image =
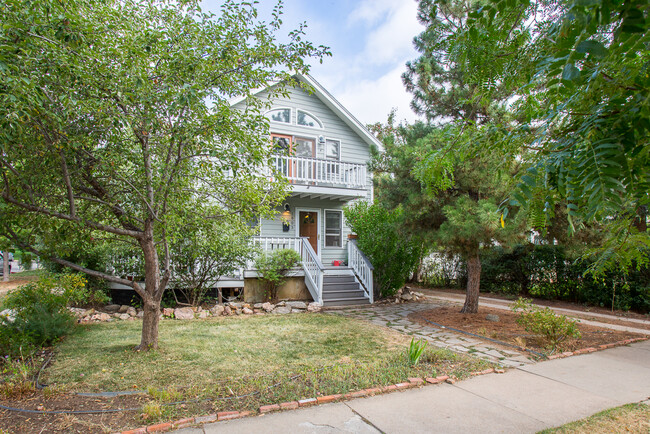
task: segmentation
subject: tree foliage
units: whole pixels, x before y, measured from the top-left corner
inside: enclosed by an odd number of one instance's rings
[[[374,276],[380,296],[385,297],[392,295],[403,286],[407,279],[415,270],[422,255],[422,245],[421,241],[404,230],[401,224],[403,220],[403,210],[399,207],[390,211],[379,204],[369,204],[365,202],[357,202],[343,209],[347,223],[358,236],[358,247],[370,260],[374,268]]]
[[[602,259],[594,263],[596,273],[616,265],[622,269],[647,264],[650,239],[647,228],[650,182],[650,83],[648,47],[650,43],[649,20],[650,7],[647,1],[621,2],[611,0],[519,1],[499,1],[473,5],[464,26],[453,28],[448,38],[447,53],[452,59],[461,59],[455,63],[476,91],[472,99],[487,108],[502,98],[499,89],[504,86],[517,91],[502,107],[511,115],[477,129],[476,140],[458,142],[449,152],[472,152],[478,149],[488,149],[503,155],[516,155],[527,165],[513,194],[511,206],[527,206],[533,225],[541,229],[555,216],[557,204],[566,208],[569,231],[574,231],[595,221],[603,224],[612,235],[598,252]],[[444,10],[448,1],[432,1],[434,10]]]
[[[265,103],[252,97],[250,91],[273,81],[292,84],[290,71],[307,71],[306,58],[329,54],[324,47],[316,47],[304,39],[303,26],[291,32],[286,43],[276,41],[281,24],[281,6],[275,7],[271,21],[260,21],[251,3],[226,0],[218,15],[203,13],[195,1],[122,0],[118,1],[74,0],[70,2],[9,0],[0,9],[0,165],[3,229],[16,243],[62,264],[117,283],[130,285],[144,301],[143,335],[139,349],[156,348],[160,300],[171,276],[170,242],[182,238],[185,220],[208,219],[239,224],[254,216],[269,214],[284,194],[283,186],[262,175],[271,151],[267,138],[268,123],[262,114]],[[59,258],[61,253],[81,243],[91,243],[95,240],[135,246],[144,266],[145,286]],[[248,98],[247,110],[234,110],[227,100],[242,95]],[[31,230],[20,235],[14,223]],[[205,232],[212,240],[222,236],[217,232]],[[285,92],[283,84],[275,92]]]

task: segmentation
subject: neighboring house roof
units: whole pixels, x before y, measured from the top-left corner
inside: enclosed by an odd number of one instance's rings
[[[376,146],[382,152],[384,151],[383,144],[357,119],[317,81],[311,75],[296,73],[294,76],[300,81],[310,86],[313,90],[313,94],[327,106],[331,110],[336,114],[367,144]],[[242,96],[229,101],[231,105],[235,105],[243,101],[246,98]],[[267,87],[256,89],[251,93],[255,95],[265,90]]]

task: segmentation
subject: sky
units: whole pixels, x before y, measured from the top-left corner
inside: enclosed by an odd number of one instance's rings
[[[333,56],[324,59],[323,64],[312,62],[311,75],[319,82],[357,118],[364,124],[385,122],[392,108],[397,109],[397,120],[415,121],[417,117],[410,108],[411,95],[405,90],[401,77],[407,61],[417,58],[418,54],[413,47],[412,39],[424,29],[417,19],[417,2],[413,0],[283,0],[283,35],[296,28],[303,21],[307,23],[306,39],[317,45],[329,46]],[[273,0],[260,0],[258,7],[260,19],[270,21],[272,8],[277,2]],[[221,0],[203,0],[203,9],[218,13]]]

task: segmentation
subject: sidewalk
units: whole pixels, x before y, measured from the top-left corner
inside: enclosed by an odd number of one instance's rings
[[[179,434],[243,433],[379,433],[442,433],[495,432],[532,433],[582,418],[611,407],[650,399],[650,340],[624,347],[524,366],[504,373],[481,376],[453,384],[441,384],[344,402],[217,423],[175,431]]]

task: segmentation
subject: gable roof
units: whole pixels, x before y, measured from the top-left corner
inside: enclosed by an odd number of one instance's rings
[[[383,144],[357,119],[317,81],[311,75],[296,73],[294,76],[300,81],[306,84],[313,89],[313,94],[331,110],[363,140],[369,146],[374,145],[382,152],[384,151]],[[243,101],[246,98],[242,96],[231,100],[229,104],[235,105]],[[255,95],[265,90],[267,87],[256,89],[251,93]]]

